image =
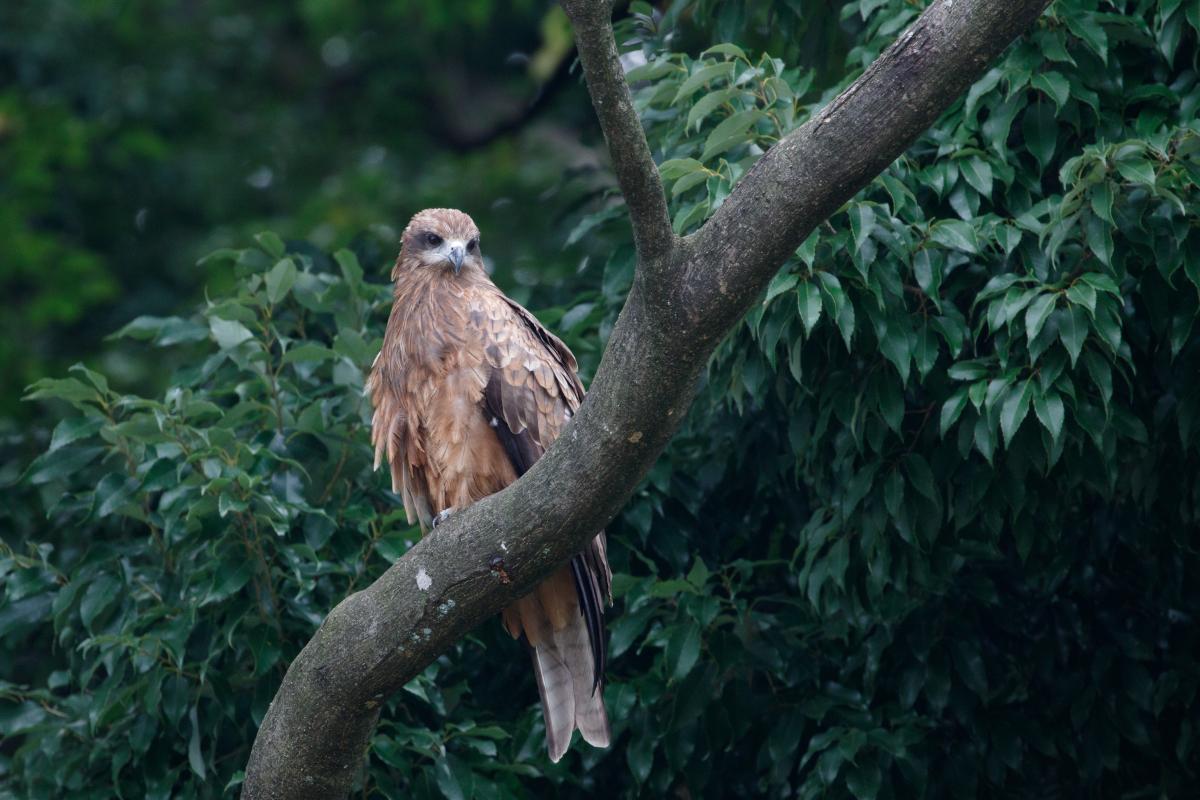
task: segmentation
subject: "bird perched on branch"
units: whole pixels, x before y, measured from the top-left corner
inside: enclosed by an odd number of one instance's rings
[[[376,468],[385,457],[390,466],[393,491],[401,493],[410,524],[417,519],[426,531],[448,514],[507,486],[531,467],[557,437],[584,398],[576,360],[564,343],[541,325],[525,308],[505,296],[484,273],[477,226],[466,213],[449,209],[429,209],[415,214],[403,233],[400,255],[393,270],[394,300],[382,347],[366,385],[374,407],[372,431]],[[605,653],[602,608],[611,602],[611,575],[602,531],[570,562],[502,612],[505,630],[529,646],[545,719],[549,756],[556,762],[564,755],[576,727],[593,746],[608,746],[611,733],[601,694]]]

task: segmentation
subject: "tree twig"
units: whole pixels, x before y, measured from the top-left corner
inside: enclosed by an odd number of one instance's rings
[[[660,174],[653,159],[620,62],[611,22],[612,5],[610,0],[562,0],[562,5],[574,29],[579,58],[596,114],[607,142],[617,180],[627,206],[641,268],[655,270],[670,253],[676,240],[672,229]]]

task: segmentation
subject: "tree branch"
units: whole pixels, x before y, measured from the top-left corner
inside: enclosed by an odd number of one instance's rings
[[[485,129],[470,129],[454,117],[456,109],[450,99],[455,95],[442,91],[433,93],[433,101],[443,107],[438,115],[431,115],[431,134],[457,153],[465,153],[484,148],[503,138],[518,132],[534,121],[551,106],[552,102],[563,89],[572,84],[571,67],[576,53],[572,50],[564,55],[549,79],[538,86],[532,98],[526,101],[517,109],[498,120],[493,120]]]
[[[618,184],[627,204],[635,243],[641,267],[653,270],[670,254],[677,239],[673,233],[661,178],[652,156],[621,65],[611,22],[612,0],[561,0],[574,30],[578,54],[596,114],[607,142]]]
[[[473,627],[494,615],[566,561],[617,513],[665,446],[687,410],[708,357],[811,228],[849,198],[909,145],[1047,4],[1048,0],[937,0],[865,74],[812,121],[780,142],[747,174],[715,216],[700,231],[664,252],[648,240],[667,221],[661,185],[617,63],[606,1],[567,0],[588,79],[639,238],[640,270],[657,257],[657,280],[634,282],[585,403],[551,449],[516,483],[458,513],[418,543],[374,584],[340,602],[292,664],[262,723],[246,772],[245,798],[345,798],[359,770],[382,703]]]

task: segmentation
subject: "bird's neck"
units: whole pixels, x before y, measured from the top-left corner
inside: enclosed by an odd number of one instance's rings
[[[460,272],[456,273],[450,268],[430,267],[401,258],[397,262],[392,272],[395,299],[398,301],[436,294],[448,293],[458,295],[472,287],[481,284],[489,284],[490,280],[480,268],[472,264],[464,264]]]
[[[397,294],[402,288],[422,289],[427,288],[443,288],[466,287],[471,284],[489,281],[486,273],[473,264],[463,264],[461,272],[456,272],[448,266],[428,266],[401,257],[391,269],[391,279],[396,285]]]

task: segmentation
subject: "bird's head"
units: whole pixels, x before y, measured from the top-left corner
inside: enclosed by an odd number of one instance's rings
[[[438,208],[422,210],[414,216],[404,230],[401,242],[401,261],[419,267],[453,270],[456,276],[465,267],[483,268],[479,242],[479,231],[471,217],[459,210]]]

